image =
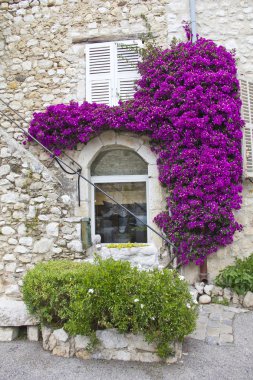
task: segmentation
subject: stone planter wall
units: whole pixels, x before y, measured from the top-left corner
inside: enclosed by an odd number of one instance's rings
[[[127,334],[119,334],[116,329],[98,330],[96,335],[100,342],[93,352],[90,352],[86,349],[90,342],[90,337],[78,335],[74,337],[71,337],[62,329],[53,330],[48,327],[42,327],[43,347],[46,350],[51,351],[53,355],[67,357],[71,357],[75,356],[82,359],[96,359],[133,361],[150,362],[159,362],[164,361],[156,353],[156,346],[153,344],[148,344],[141,335]],[[182,357],[182,344],[175,341],[172,345],[175,354],[166,359],[166,363],[170,364],[175,362]]]
[[[244,295],[239,295],[231,289],[229,288],[224,288],[224,289],[220,287],[214,286],[212,292],[212,301],[214,297],[221,302],[225,300],[227,301],[234,306],[242,307],[250,309],[253,309],[253,293],[249,291]]]
[[[195,283],[194,287],[190,287],[190,292],[194,300],[201,304],[218,303],[230,304],[231,306],[247,308],[248,309],[253,309],[253,292],[248,291],[245,295],[239,295],[230,288],[222,288],[211,284],[206,286],[204,282],[199,283]]]
[[[115,260],[129,261],[132,265],[145,270],[157,268],[159,265],[157,248],[154,245],[148,244],[146,246],[142,246],[129,248],[109,248],[103,245],[97,252],[99,256],[103,259],[112,258]]]

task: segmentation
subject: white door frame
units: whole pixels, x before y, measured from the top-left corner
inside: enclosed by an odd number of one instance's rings
[[[149,198],[148,179],[148,175],[112,175],[114,176],[109,175],[107,176],[92,176],[90,181],[94,184],[98,184],[98,188],[100,183],[109,183],[132,182],[145,182],[146,184],[146,197],[147,219],[147,224],[150,224],[149,216]],[[96,188],[92,187],[91,198],[91,229],[92,235],[94,238],[95,234],[95,189]],[[150,241],[150,231],[148,227],[147,229],[147,243],[151,242]]]

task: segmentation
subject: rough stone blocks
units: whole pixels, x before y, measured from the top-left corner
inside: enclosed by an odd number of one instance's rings
[[[3,342],[11,341],[17,338],[18,336],[19,328],[17,327],[0,327],[0,341]]]
[[[39,339],[39,327],[37,326],[27,326],[27,337],[29,341],[38,341]]]
[[[50,328],[42,326],[43,348],[50,351],[55,355],[59,356],[68,357],[75,356],[82,359],[91,359],[118,360],[130,361],[153,362],[161,362],[162,360],[157,354],[157,349],[155,345],[146,342],[143,336],[131,334],[120,334],[117,329],[97,330],[96,335],[100,342],[93,352],[88,352],[88,346],[90,342],[89,337],[78,335],[74,337],[70,337],[62,328],[54,331]],[[168,358],[165,363],[170,364],[175,362],[181,358],[182,350],[182,344],[175,341],[172,345],[174,354]]]

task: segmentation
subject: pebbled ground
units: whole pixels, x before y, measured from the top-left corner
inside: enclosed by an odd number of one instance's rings
[[[204,341],[191,338],[185,340],[182,361],[174,365],[170,365],[109,361],[84,361],[74,358],[69,359],[52,356],[49,352],[43,351],[41,344],[21,340],[8,343],[0,343],[0,380],[136,380],[189,380],[194,379],[227,380],[253,380],[253,311],[234,315],[234,343],[223,345],[208,344]]]

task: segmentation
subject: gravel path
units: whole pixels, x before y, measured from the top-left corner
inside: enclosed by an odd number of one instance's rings
[[[110,361],[83,361],[75,358],[67,359],[53,356],[43,350],[40,343],[33,343],[26,341],[15,341],[8,343],[0,343],[0,380],[122,380],[183,380],[200,379],[221,380],[225,379],[232,380],[253,380],[253,312],[240,314],[235,315],[234,326],[234,343],[220,346],[214,345],[209,345],[203,341],[190,338],[186,339],[184,346],[184,354],[181,362],[174,365],[151,364]]]

